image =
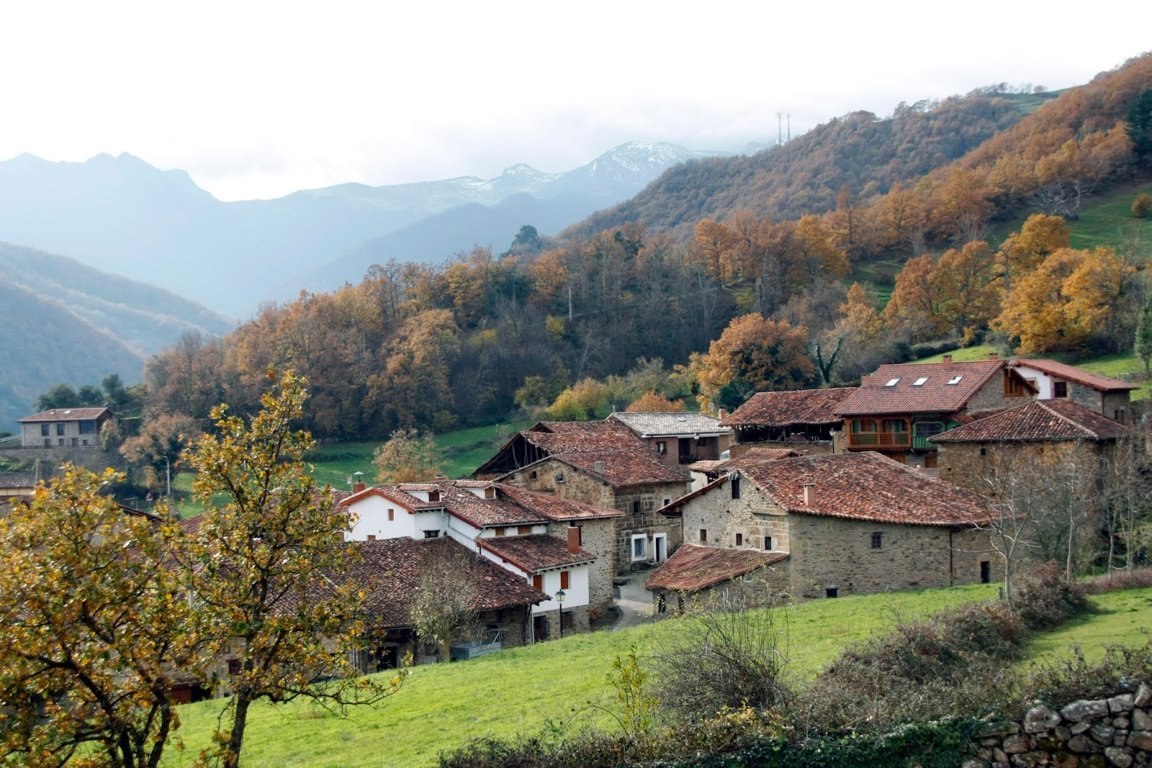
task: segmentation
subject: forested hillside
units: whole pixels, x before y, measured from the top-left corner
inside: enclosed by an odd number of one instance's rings
[[[545,406],[565,390],[593,377],[612,391],[612,376],[680,365],[677,395],[702,393],[706,400],[731,404],[755,389],[849,383],[882,360],[906,359],[915,343],[982,339],[1027,352],[1068,352],[1130,345],[1149,255],[1146,244],[1103,240],[1091,251],[1070,249],[1070,230],[1082,209],[1104,195],[1130,189],[1136,217],[1142,192],[1152,192],[1147,135],[1152,126],[1152,55],[1146,55],[1022,114],[1011,98],[992,92],[900,109],[889,122],[854,113],[783,147],[751,158],[698,161],[664,176],[629,206],[573,227],[561,240],[524,242],[502,256],[481,247],[441,267],[395,261],[375,266],[362,283],[272,307],[219,342],[190,336],[149,363],[150,411],[203,417],[221,399],[243,408],[253,404],[269,367],[296,369],[312,382],[310,428],[324,437],[381,437],[400,426],[440,429],[504,418],[518,406]],[[900,267],[890,303],[880,311],[874,285],[853,283],[849,275],[866,275],[879,260]],[[772,378],[776,367],[790,371],[787,381]],[[993,225],[1013,235],[991,239]]]

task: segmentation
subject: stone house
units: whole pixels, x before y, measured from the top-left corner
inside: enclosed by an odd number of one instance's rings
[[[1008,366],[1004,360],[994,357],[988,360],[955,362],[947,355],[942,363],[885,364],[862,380],[862,384],[835,409],[844,419],[844,431],[837,441],[837,451],[877,451],[894,460],[932,470],[937,466],[937,447],[929,438],[970,421],[974,415],[1008,408],[1032,398],[1036,393],[1036,387],[1023,378],[1016,368]]]
[[[732,432],[731,428],[721,425],[719,420],[705,414],[680,412],[614,412],[607,418],[624,424],[660,456],[663,462],[672,466],[687,465],[700,460],[719,460],[729,448]]]
[[[1134,384],[1094,373],[1057,361],[1041,359],[1016,359],[1008,363],[1037,390],[1037,400],[1068,400],[1122,424],[1129,422],[1130,408],[1130,393],[1139,387]]]
[[[756,393],[728,416],[721,420],[720,425],[733,428],[736,445],[731,452],[733,457],[738,456],[748,444],[779,444],[805,454],[833,452],[833,435],[843,425],[843,418],[836,410],[854,391],[853,387],[811,390],[799,390]]]
[[[938,447],[938,469],[940,478],[985,494],[989,493],[996,474],[1012,467],[1035,469],[1046,465],[1071,469],[1092,487],[1100,487],[1102,469],[1115,443],[1127,433],[1125,426],[1068,399],[1032,400],[1017,407],[996,413],[932,437],[930,441]]]
[[[52,409],[19,419],[21,427],[21,443],[23,448],[60,448],[64,447],[81,448],[98,448],[100,444],[100,434],[105,424],[115,421],[115,416],[107,407],[84,407],[82,408],[64,408]]]
[[[715,548],[747,549],[786,555],[771,565],[780,575],[776,587],[798,598],[904,589],[942,587],[956,584],[992,581],[999,569],[985,533],[975,526],[989,519],[989,509],[982,496],[872,452],[857,452],[845,454],[791,457],[755,464],[733,472],[661,508],[661,513],[681,520],[685,543]]]
[[[531,639],[545,639],[565,629],[584,631],[612,602],[613,552],[616,520],[622,516],[620,512],[488,481],[443,481],[360,488],[339,502],[356,517],[345,539],[366,541],[398,539],[427,540],[447,538],[492,562],[542,593],[545,598],[533,606]]]
[[[624,513],[616,521],[616,541],[613,549],[616,572],[623,572],[661,562],[680,544],[680,528],[656,511],[685,493],[690,488],[691,476],[685,468],[665,464],[657,453],[619,421],[606,420],[598,422],[541,422],[513,437],[497,454],[473,473],[476,478],[496,478],[507,484]]]

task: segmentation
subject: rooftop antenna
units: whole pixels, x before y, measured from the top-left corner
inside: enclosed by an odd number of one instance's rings
[[[783,144],[783,124],[782,126],[783,113],[778,111],[777,115],[778,119],[778,140],[777,144],[778,146]]]
[[[791,139],[790,118],[791,116],[789,112],[787,115],[787,140],[790,144]]]

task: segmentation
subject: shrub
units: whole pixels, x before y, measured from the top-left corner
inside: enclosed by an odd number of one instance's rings
[[[1018,576],[1014,588],[1015,601],[1017,613],[1027,629],[1031,631],[1039,631],[1053,628],[1090,608],[1082,587],[1066,579],[1060,567],[1050,561]]]
[[[1133,217],[1140,219],[1145,219],[1152,215],[1152,194],[1142,193],[1135,197],[1131,205],[1131,213]]]
[[[1111,570],[1107,573],[1095,576],[1083,582],[1082,587],[1087,594],[1096,594],[1104,592],[1144,588],[1152,586],[1152,568],[1142,568],[1131,570]]]
[[[707,603],[694,606],[680,620],[677,629],[656,653],[653,659],[657,696],[665,713],[686,721],[708,719],[723,711],[748,706],[764,709],[775,707],[787,698],[788,690],[782,679],[786,662],[787,614],[782,607],[752,608],[759,595],[765,592],[763,585],[758,589],[745,585]]]

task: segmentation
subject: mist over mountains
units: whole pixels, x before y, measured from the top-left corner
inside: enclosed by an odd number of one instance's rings
[[[515,164],[494,180],[470,177],[379,187],[351,184],[302,191],[272,200],[222,202],[198,187],[185,171],[162,171],[131,155],[98,155],[83,163],[53,163],[26,154],[0,164],[0,240],[70,257],[100,270],[164,288],[235,319],[247,319],[264,300],[293,298],[300,290],[319,291],[361,279],[368,265],[390,259],[439,263],[478,244],[505,249],[522,225],[531,224],[547,235],[597,210],[627,199],[676,163],[713,155],[662,143],[633,143],[619,146],[581,167],[564,173],[546,173]]]

